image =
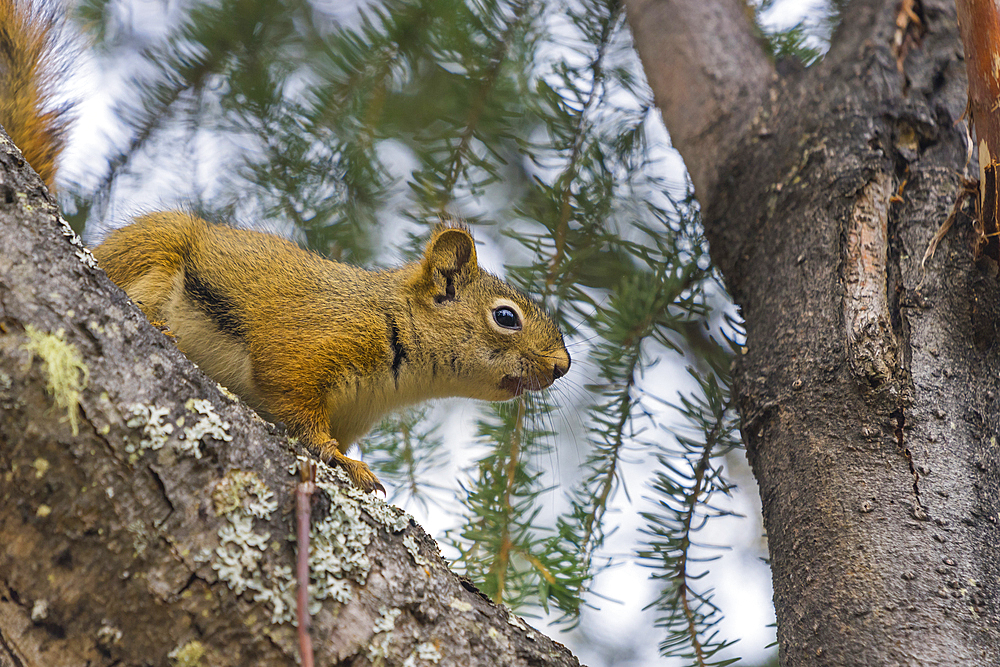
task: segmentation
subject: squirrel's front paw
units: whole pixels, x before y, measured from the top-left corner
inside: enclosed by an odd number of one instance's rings
[[[357,487],[366,492],[380,491],[384,494],[386,493],[384,488],[371,470],[368,465],[361,461],[349,458],[335,449],[333,455],[330,457],[329,462],[340,466],[347,474],[351,480]]]
[[[354,484],[364,491],[368,492],[381,491],[385,496],[385,489],[366,463],[353,459],[347,457],[342,455],[336,462],[341,465]]]

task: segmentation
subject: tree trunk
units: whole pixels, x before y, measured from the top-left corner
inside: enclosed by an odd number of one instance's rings
[[[713,257],[746,321],[747,344],[734,369],[746,451],[760,487],[771,559],[781,665],[983,665],[1000,663],[998,521],[1000,486],[997,405],[1000,388],[996,266],[975,256],[977,241],[970,218],[962,213],[922,271],[921,256],[961,195],[968,147],[962,115],[966,102],[966,80],[953,3],[937,0],[916,4],[920,23],[897,29],[895,0],[860,0],[851,4],[822,64],[786,75],[772,85],[763,107],[751,111],[746,129],[728,139],[731,152],[714,166],[716,186],[701,201]],[[694,148],[683,155],[704,172],[706,155]],[[671,65],[643,54],[647,71]]]
[[[970,218],[962,213],[922,271],[920,258],[962,193],[968,143],[961,117],[966,104],[966,77],[951,0],[925,0],[914,7],[919,20],[897,28],[897,0],[859,0],[849,5],[826,58],[812,69],[788,73],[771,86],[764,105],[746,114],[747,128],[723,141],[732,148],[722,159],[690,169],[715,172],[712,191],[699,193],[712,254],[746,320],[747,344],[734,369],[747,454],[759,484],[769,544],[782,665],[1000,665],[998,519],[1000,488],[997,400],[1000,390],[996,266],[975,256],[976,240]],[[647,54],[638,44],[647,72],[672,65]],[[704,161],[706,154],[688,150],[685,160]],[[658,101],[677,91],[656,90]],[[715,48],[726,49],[724,34]]]
[[[292,665],[296,660],[293,522],[296,455],[286,440],[192,366],[94,265],[5,134],[0,132],[0,561],[0,667],[83,665]],[[321,490],[313,508],[312,559],[313,634],[318,664],[578,665],[566,649],[530,628],[450,572],[433,542],[405,513],[346,485],[340,475],[321,465]]]

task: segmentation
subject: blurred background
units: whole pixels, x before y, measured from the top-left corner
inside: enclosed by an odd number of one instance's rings
[[[606,0],[218,0],[87,0],[63,5],[68,17],[58,36],[62,61],[54,72],[53,106],[64,111],[70,127],[56,182],[64,213],[90,246],[140,212],[182,207],[211,220],[281,233],[332,259],[375,268],[411,259],[442,215],[459,215],[474,228],[481,264],[538,297],[561,325],[574,361],[570,374],[545,393],[498,406],[459,400],[438,401],[393,417],[364,441],[363,454],[398,503],[439,540],[446,558],[485,592],[570,648],[588,665],[776,664],[770,577],[757,491],[739,442],[738,420],[729,397],[729,367],[743,340],[739,316],[711,262],[684,165],[670,144],[634,51],[622,3]],[[842,5],[799,0],[752,1],[746,7],[772,57],[806,68],[822,58]]]

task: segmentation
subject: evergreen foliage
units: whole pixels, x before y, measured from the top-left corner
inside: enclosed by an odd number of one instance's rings
[[[413,253],[441,216],[460,215],[504,251],[508,279],[541,298],[568,334],[575,366],[564,389],[482,409],[475,440],[482,455],[460,481],[461,508],[446,538],[457,566],[493,599],[519,609],[554,607],[572,625],[595,579],[617,558],[604,550],[611,501],[628,487],[653,489],[644,513],[646,541],[628,558],[641,558],[662,586],[656,605],[663,654],[686,656],[688,664],[709,665],[730,641],[717,635],[718,612],[693,565],[694,534],[720,510],[712,499],[731,490],[719,457],[739,444],[727,382],[731,345],[716,342],[720,330],[738,339],[739,331],[712,307],[721,291],[708,261],[689,185],[664,181],[668,151],[618,0],[384,0],[347,11],[308,0],[230,0],[172,5],[159,31],[128,30],[123,4],[85,0],[77,12],[98,46],[98,58],[118,59],[141,43],[132,83],[116,111],[129,132],[94,192],[73,192],[92,223],[114,215],[112,201],[173,155],[189,174],[204,162],[213,171],[168,204],[185,206],[209,218],[265,225],[291,235],[331,258],[367,264]],[[421,409],[390,420],[365,443],[379,476],[397,489],[395,497],[425,503],[448,457],[439,431]],[[694,389],[671,402],[682,427],[668,429],[657,424],[662,402],[645,382],[645,374],[663,358],[687,359]],[[574,446],[554,425],[557,419],[576,423],[584,463],[576,477],[566,480],[547,469],[555,450]],[[770,40],[773,52],[815,61],[799,26]],[[647,479],[626,479],[621,465],[631,456],[650,452],[659,465]]]

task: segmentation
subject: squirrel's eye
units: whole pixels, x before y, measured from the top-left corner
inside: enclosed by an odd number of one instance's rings
[[[507,306],[499,306],[493,310],[493,317],[495,322],[502,328],[516,330],[520,330],[522,326],[519,318],[516,312],[511,308]]]

